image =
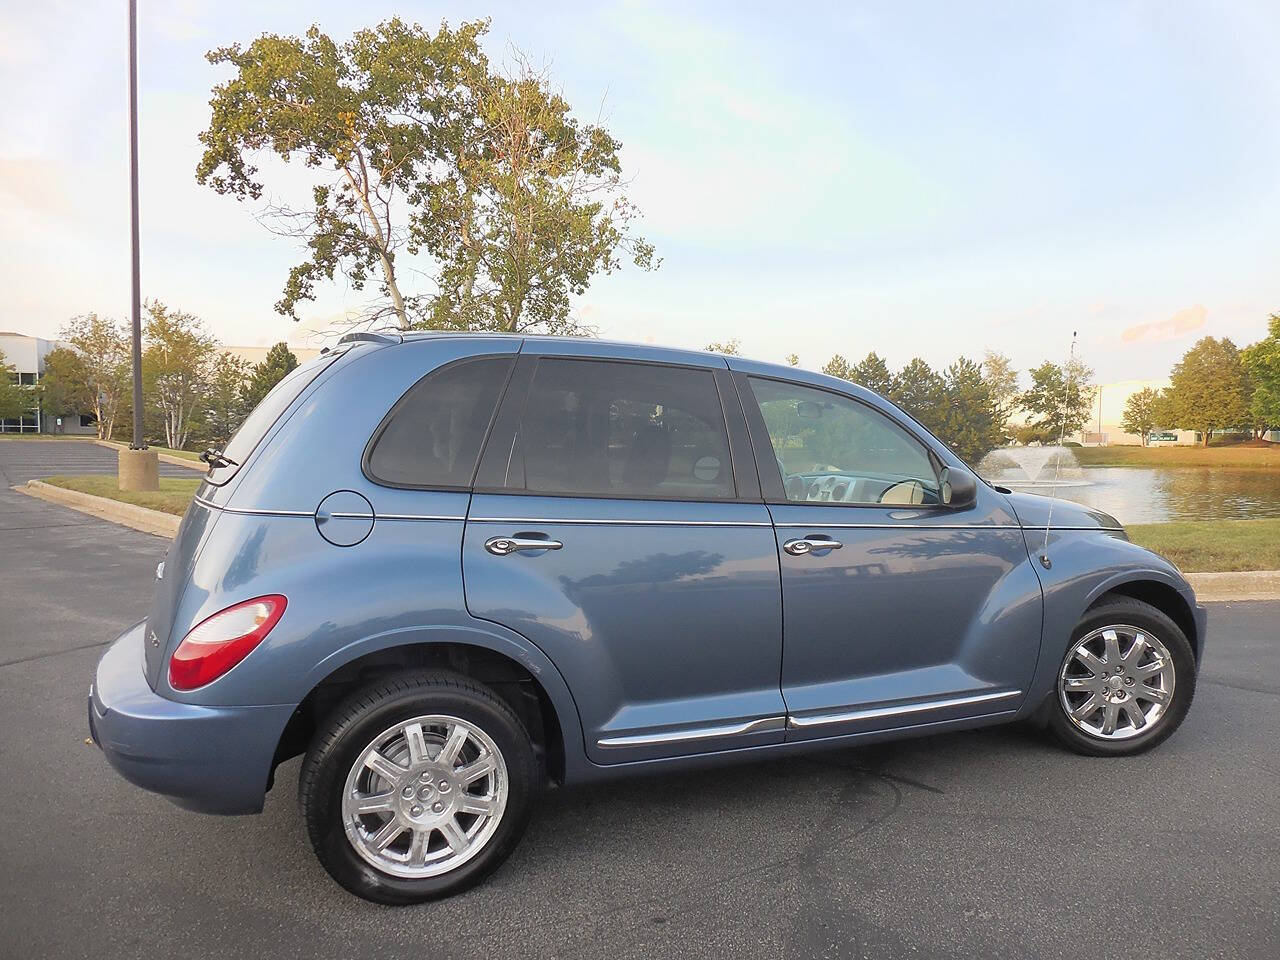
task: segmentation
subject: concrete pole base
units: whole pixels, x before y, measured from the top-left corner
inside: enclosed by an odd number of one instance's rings
[[[153,449],[140,450],[129,448],[119,450],[119,489],[123,491],[155,491],[159,490],[158,475],[158,455]]]

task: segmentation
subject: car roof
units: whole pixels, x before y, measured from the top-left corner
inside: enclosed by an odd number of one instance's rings
[[[861,385],[802,368],[748,359],[712,351],[694,350],[630,341],[547,334],[515,334],[498,331],[467,331],[415,330],[400,332],[355,333],[340,338],[339,343],[357,340],[367,340],[389,344],[417,342],[436,339],[519,339],[524,345],[523,352],[602,357],[613,357],[690,365],[729,368],[748,373],[796,381],[852,393],[867,398],[878,397]]]

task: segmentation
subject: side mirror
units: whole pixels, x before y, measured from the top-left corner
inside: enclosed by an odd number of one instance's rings
[[[971,506],[976,502],[977,482],[974,476],[966,471],[956,470],[943,466],[939,474],[941,503],[953,509],[963,509]]]

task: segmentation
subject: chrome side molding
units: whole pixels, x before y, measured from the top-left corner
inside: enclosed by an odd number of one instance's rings
[[[597,741],[597,746],[606,749],[640,746],[650,746],[747,734],[761,732],[780,731],[786,728],[786,718],[781,716],[756,719],[740,723],[710,726],[665,733],[633,735],[602,738]]]
[[[787,729],[801,729],[922,712],[972,704],[1004,700],[1021,696],[1022,690],[1011,690],[949,698],[900,705],[813,714],[798,716],[792,715],[787,718]]]
[[[991,703],[1021,697],[1023,690],[1005,690],[898,705],[796,716],[768,717],[732,724],[720,724],[665,733],[638,734],[603,738],[597,741],[598,748],[609,749],[643,746],[659,746],[698,740],[709,740],[752,733],[779,731],[785,729],[799,730],[863,720],[897,716],[980,703]]]

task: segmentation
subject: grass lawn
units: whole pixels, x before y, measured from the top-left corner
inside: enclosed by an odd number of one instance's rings
[[[200,454],[196,452],[184,450],[179,450],[157,446],[153,448],[159,452],[195,462],[199,462]]]
[[[1133,541],[1157,552],[1171,560],[1185,572],[1212,572],[1280,569],[1280,519],[1191,522],[1176,522],[1127,526],[1126,530]]]
[[[1263,446],[1241,444],[1215,447],[1170,446],[1166,447],[1118,446],[1071,448],[1081,466],[1211,467],[1254,468],[1280,470],[1280,443]]]
[[[80,476],[56,476],[43,478],[47,484],[128,503],[181,516],[184,512],[201,480],[196,478],[159,477],[160,490],[155,492],[128,492],[119,490],[117,477],[113,475],[84,475]]]

